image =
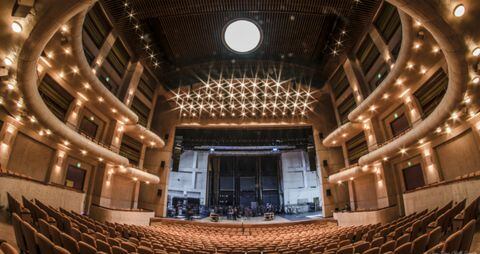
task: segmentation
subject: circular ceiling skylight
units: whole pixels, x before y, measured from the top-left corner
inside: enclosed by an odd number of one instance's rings
[[[252,51],[256,49],[260,44],[262,37],[261,32],[259,28],[256,24],[251,21],[243,19],[239,19],[232,22],[228,24],[224,30],[223,38],[226,45],[229,49],[237,53],[247,53]]]

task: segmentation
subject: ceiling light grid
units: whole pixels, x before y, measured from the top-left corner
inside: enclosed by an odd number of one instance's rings
[[[209,80],[191,89],[184,89],[176,92],[174,98],[181,118],[222,118],[231,117],[235,118],[290,117],[306,117],[307,113],[312,109],[312,105],[315,101],[309,87],[303,85],[299,85],[290,80],[282,81],[277,81],[271,78],[262,79],[256,78],[231,78],[227,79],[221,78],[217,80]]]
[[[123,5],[126,13],[126,19],[128,19],[133,28],[132,28],[135,32],[142,44],[146,54],[147,54],[147,57],[156,69],[158,67],[160,63],[158,57],[157,59],[157,54],[153,48],[153,47],[147,40],[146,35],[143,29],[142,28],[141,22],[137,19],[136,15],[136,11],[133,8],[129,1],[124,1]]]

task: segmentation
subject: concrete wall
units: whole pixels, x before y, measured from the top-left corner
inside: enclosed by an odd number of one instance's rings
[[[90,210],[90,217],[101,222],[105,222],[106,221],[114,223],[114,222],[118,223],[134,225],[141,225],[145,226],[150,224],[150,218],[154,217],[154,211],[146,211],[124,210],[120,210],[110,209],[102,207],[96,206],[92,206]]]
[[[354,201],[356,210],[360,210],[373,209],[377,208],[377,195],[375,187],[376,183],[375,179],[375,175],[371,174],[368,174],[363,176],[356,178],[353,184],[355,199]]]
[[[55,154],[55,150],[48,146],[39,142],[20,132],[17,135],[13,144],[12,150],[7,167],[10,170],[17,173],[26,175],[34,179],[41,181],[45,180]]]
[[[61,207],[67,210],[71,210],[80,213],[84,212],[84,206],[86,197],[86,193],[60,187],[50,185],[30,180],[9,176],[0,176],[0,205],[7,207],[8,202],[6,192],[10,193],[16,199],[21,202],[23,196],[29,199],[37,199],[48,205],[50,205],[56,208]]]
[[[313,202],[314,198],[320,198],[321,194],[319,177],[318,176],[317,171],[310,171],[310,168],[308,159],[308,155],[305,151],[299,150],[297,151],[283,152],[281,156],[283,180],[284,202],[285,205],[292,205],[309,202]]]
[[[467,205],[480,195],[480,177],[473,178],[444,183],[411,192],[404,193],[403,196],[405,210],[405,214],[408,215],[414,212],[418,212],[427,209],[432,209],[436,207],[440,207],[446,204],[452,200],[456,202],[463,200],[465,197],[467,200]]]
[[[398,208],[394,207],[389,207],[377,210],[368,211],[346,212],[334,212],[333,217],[338,221],[338,225],[341,226],[364,225],[381,223],[384,224],[394,220],[398,217]]]
[[[463,133],[435,147],[434,150],[437,156],[442,174],[443,174],[444,180],[452,180],[459,176],[480,170],[480,151],[477,143],[475,139],[473,131],[470,129]]]
[[[174,197],[189,198],[200,198],[200,205],[205,205],[206,196],[206,192],[208,156],[208,152],[187,150],[189,151],[184,151],[180,157],[179,172],[172,171],[170,174],[168,189],[169,201],[170,204]]]

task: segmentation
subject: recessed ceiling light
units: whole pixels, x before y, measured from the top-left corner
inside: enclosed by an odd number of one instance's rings
[[[237,53],[247,53],[252,51],[256,49],[260,44],[262,37],[261,32],[258,26],[252,21],[243,19],[239,19],[229,23],[224,30],[223,38],[226,45],[229,49]]]
[[[5,65],[10,66],[14,63],[13,62],[10,58],[6,57],[4,60]]]
[[[460,17],[464,15],[466,10],[464,5],[462,4],[458,4],[460,5],[455,6],[453,13],[455,17]]]
[[[473,56],[477,57],[480,56],[480,47],[476,47],[472,52]]]
[[[13,21],[11,25],[11,29],[16,33],[18,33],[22,32],[23,28],[21,24],[19,22],[15,21]]]

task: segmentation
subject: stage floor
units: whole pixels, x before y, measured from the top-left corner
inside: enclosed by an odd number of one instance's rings
[[[312,220],[319,219],[323,218],[321,212],[311,212],[313,213],[308,213],[293,215],[276,215],[274,220],[269,221],[265,221],[263,217],[251,217],[247,219],[246,218],[242,218],[235,220],[228,220],[227,217],[220,217],[219,222],[212,222],[209,217],[204,218],[194,221],[208,222],[215,223],[238,224],[263,224],[282,223],[286,222]]]

